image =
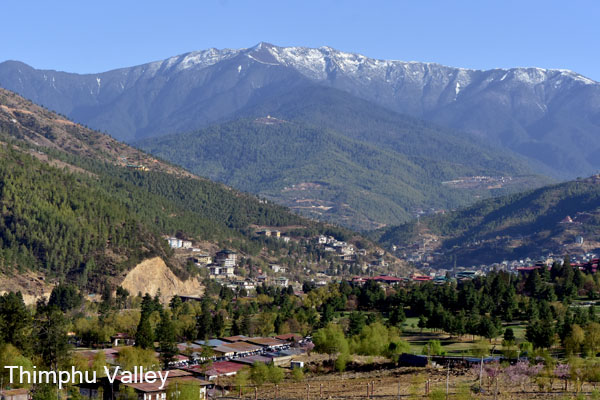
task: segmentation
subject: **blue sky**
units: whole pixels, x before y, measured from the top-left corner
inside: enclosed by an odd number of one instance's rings
[[[100,72],[115,68],[135,65],[195,50],[226,47],[233,48],[250,47],[263,40],[278,45],[318,46],[327,45],[345,51],[361,53],[374,58],[437,62],[446,65],[484,69],[497,67],[530,66],[571,69],[599,81],[600,1],[480,0],[444,0],[384,1],[322,0],[318,1],[258,0],[132,1],[128,0],[74,1],[3,1],[0,29],[0,61],[11,59],[25,62],[37,68],[54,69],[72,72]]]

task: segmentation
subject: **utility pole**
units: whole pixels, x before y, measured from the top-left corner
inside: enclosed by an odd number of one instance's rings
[[[483,354],[481,357],[480,369],[479,378],[479,387],[481,390],[482,384],[483,366]]]
[[[447,371],[446,388],[446,400],[450,399],[449,398],[449,378],[450,368],[450,364],[448,361],[447,367]]]

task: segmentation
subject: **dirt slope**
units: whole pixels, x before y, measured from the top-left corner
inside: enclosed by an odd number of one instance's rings
[[[121,286],[129,291],[132,295],[137,295],[139,291],[143,294],[146,292],[154,296],[160,288],[162,300],[165,302],[169,301],[174,295],[184,295],[199,296],[203,293],[204,287],[197,279],[193,278],[186,281],[181,280],[171,271],[159,256],[154,258],[145,260],[129,271],[122,283]]]
[[[35,304],[38,299],[43,298],[48,299],[53,288],[54,284],[46,282],[43,274],[39,274],[29,271],[24,273],[0,274],[0,295],[10,292],[21,292],[26,305]]]

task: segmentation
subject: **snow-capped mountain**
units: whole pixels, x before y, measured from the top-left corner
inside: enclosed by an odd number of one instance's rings
[[[169,133],[193,130],[210,123],[232,119],[249,107],[267,100],[271,101],[299,88],[317,84],[332,87],[398,112],[407,114],[483,138],[493,144],[508,148],[547,166],[558,176],[570,177],[596,172],[600,167],[600,157],[595,156],[600,148],[600,84],[572,71],[531,68],[476,70],[448,67],[439,64],[371,59],[362,55],[342,52],[331,48],[279,47],[264,42],[251,48],[197,51],[134,67],[87,75],[33,69],[22,63],[10,61],[0,64],[0,85],[81,122],[127,141]]]

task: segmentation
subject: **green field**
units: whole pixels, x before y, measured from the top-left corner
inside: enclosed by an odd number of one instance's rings
[[[432,329],[425,328],[421,330],[418,326],[418,318],[412,317],[406,319],[402,326],[402,337],[409,342],[411,354],[421,354],[424,347],[429,340],[439,340],[448,355],[457,356],[474,356],[473,351],[475,346],[475,342],[480,341],[480,337],[468,335],[461,337],[452,336],[444,332],[436,332]],[[508,327],[512,328],[518,343],[525,341],[525,334],[526,326],[522,323],[516,322],[504,326],[504,329]],[[501,341],[503,340],[501,335],[490,343],[490,347],[498,351],[502,349]]]

